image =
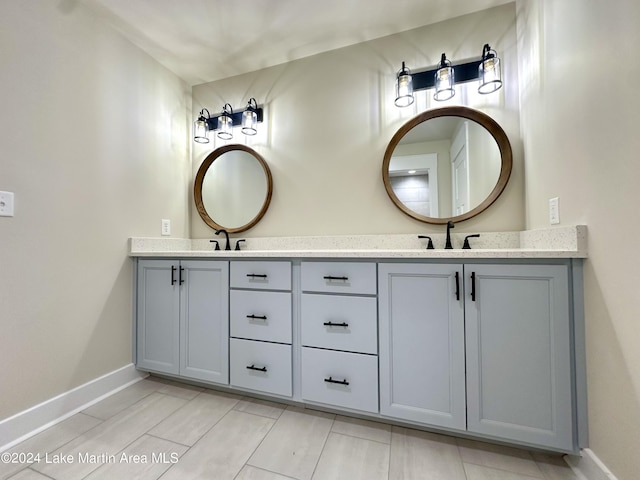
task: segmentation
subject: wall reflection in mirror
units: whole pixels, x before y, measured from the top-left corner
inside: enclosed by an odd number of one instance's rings
[[[225,229],[230,233],[240,232],[249,229],[261,219],[269,205],[272,193],[272,180],[270,170],[264,159],[253,150],[243,145],[229,145],[217,149],[204,160],[196,176],[194,187],[194,196],[197,209],[202,219],[213,229]]]
[[[400,209],[414,218],[431,223],[445,223],[449,220],[460,221],[476,215],[489,206],[503,190],[511,171],[511,149],[505,133],[491,118],[480,112],[464,107],[447,107],[422,113],[411,120],[400,129],[389,144],[383,164],[383,179],[389,196]]]

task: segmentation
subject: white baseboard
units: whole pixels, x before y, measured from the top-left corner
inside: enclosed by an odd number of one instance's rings
[[[618,480],[609,470],[606,466],[595,454],[591,449],[586,448],[581,450],[581,455],[570,455],[564,456],[565,460],[580,479],[589,480]]]
[[[15,415],[0,421],[0,452],[4,451],[47,428],[85,409],[89,406],[146,377],[148,373],[137,371],[132,363],[61,394]]]

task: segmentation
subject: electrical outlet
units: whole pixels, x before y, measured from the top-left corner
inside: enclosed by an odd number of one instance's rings
[[[8,192],[0,191],[0,216],[14,217],[14,192]]]
[[[171,231],[170,220],[168,219],[162,219],[161,222],[161,235],[163,236],[167,236],[171,235]]]
[[[552,225],[560,223],[559,208],[559,204],[558,197],[549,199],[549,220]]]

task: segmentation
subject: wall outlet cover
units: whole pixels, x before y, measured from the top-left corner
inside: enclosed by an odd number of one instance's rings
[[[0,191],[0,216],[13,217],[14,215],[14,192],[8,192]]]
[[[163,236],[167,236],[171,235],[170,219],[162,219],[161,222],[161,235]]]
[[[559,201],[558,197],[549,199],[549,220],[552,225],[560,223],[559,210]]]

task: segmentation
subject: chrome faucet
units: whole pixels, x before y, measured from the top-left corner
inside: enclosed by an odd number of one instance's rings
[[[225,229],[215,230],[215,235],[219,235],[221,232],[225,234],[226,240],[226,245],[224,249],[225,251],[231,250],[229,237],[228,233]]]
[[[450,230],[456,227],[452,221],[448,221],[447,224],[447,229],[446,238],[445,249],[453,249],[453,247],[451,241]]]

